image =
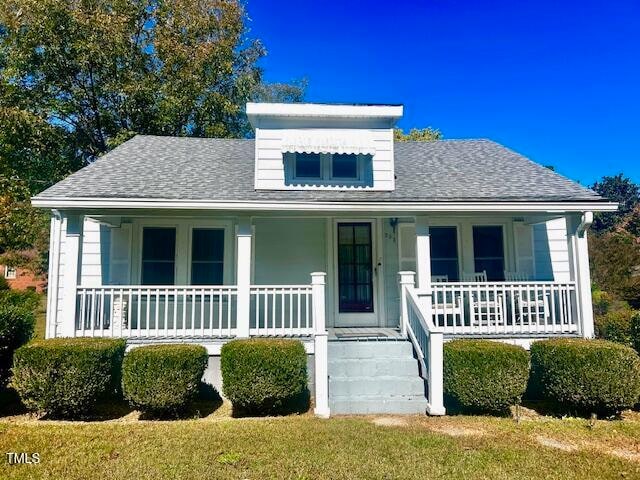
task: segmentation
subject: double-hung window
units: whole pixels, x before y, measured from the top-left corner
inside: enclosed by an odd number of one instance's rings
[[[7,266],[5,266],[4,277],[7,279],[16,279],[17,275],[17,271],[15,267]]]
[[[223,284],[224,249],[224,229],[204,228],[193,228],[192,233],[191,283],[193,285],[219,285]]]
[[[504,280],[504,268],[505,264],[504,253],[503,230],[502,226],[473,226],[473,235],[474,263],[476,272],[486,271],[488,281],[500,281]]]
[[[456,227],[430,227],[431,257],[431,271],[433,276],[446,276],[449,281],[459,281],[459,275],[458,253],[457,236],[457,231]]]
[[[176,235],[176,227],[144,227],[143,232],[142,261],[141,272],[141,281],[143,285],[175,285]]]

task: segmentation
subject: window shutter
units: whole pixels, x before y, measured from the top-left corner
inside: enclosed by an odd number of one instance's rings
[[[515,248],[517,267],[517,271],[526,274],[531,278],[535,278],[534,256],[533,249],[533,231],[531,225],[528,225],[521,222],[514,222],[513,226],[514,230]]]
[[[111,240],[110,253],[111,263],[110,268],[109,283],[113,285],[128,285],[130,282],[130,269],[131,247],[131,224],[123,224],[118,228],[111,228]]]
[[[416,272],[416,252],[415,254],[416,243],[415,224],[398,224],[398,240],[399,262],[399,271],[411,271]]]

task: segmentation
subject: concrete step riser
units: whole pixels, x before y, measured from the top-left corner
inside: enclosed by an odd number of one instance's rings
[[[348,359],[379,358],[396,357],[404,358],[408,356],[413,357],[413,351],[411,342],[330,342],[328,351],[329,357],[333,359],[339,358]]]
[[[329,386],[330,397],[347,396],[356,399],[360,396],[378,396],[383,399],[392,395],[397,396],[414,396],[424,395],[425,392],[423,380],[416,376],[413,378],[373,378],[371,377],[339,378],[330,377]]]
[[[328,367],[329,376],[334,377],[370,376],[375,377],[382,376],[415,377],[419,375],[419,368],[416,360],[412,358],[391,358],[387,359],[368,359],[364,361],[361,359],[330,359]]]
[[[373,400],[369,399],[365,400],[356,399],[352,400],[337,400],[330,402],[330,407],[332,414],[424,414],[426,411],[427,403],[424,398],[399,399]]]

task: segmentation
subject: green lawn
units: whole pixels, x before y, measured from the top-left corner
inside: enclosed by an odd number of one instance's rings
[[[308,415],[267,419],[231,419],[219,413],[202,419],[163,422],[131,420],[131,415],[114,421],[90,423],[54,422],[29,420],[22,416],[0,421],[0,447],[3,452],[40,452],[41,464],[9,466],[5,459],[0,469],[0,478],[54,478],[75,479],[98,478],[170,479],[240,478],[342,478],[347,479],[376,478],[487,478],[547,479],[640,478],[640,418],[621,421],[598,421],[591,427],[588,420],[539,417],[516,422],[507,418],[475,417],[388,417],[381,421],[375,417],[318,419]]]

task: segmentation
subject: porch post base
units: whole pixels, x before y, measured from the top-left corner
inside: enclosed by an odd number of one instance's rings
[[[432,406],[428,405],[426,410],[427,414],[433,416],[442,416],[446,415],[446,411],[444,407],[445,406]]]
[[[330,414],[328,384],[328,336],[326,332],[315,335],[314,340],[315,378],[315,403],[314,414],[319,417],[324,418],[328,418]]]

